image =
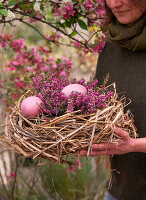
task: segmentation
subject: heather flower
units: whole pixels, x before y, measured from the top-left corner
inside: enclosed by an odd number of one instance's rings
[[[57,76],[53,73],[49,73],[47,77],[46,77],[42,75],[34,77],[33,78],[35,88],[35,92],[38,97],[42,100],[44,104],[41,107],[42,112],[48,116],[51,117],[59,116],[63,114],[67,111],[71,111],[72,112],[78,110],[85,114],[96,112],[97,109],[103,108],[106,104],[108,99],[114,93],[110,91],[103,91],[103,88],[98,87],[98,81],[96,80],[87,82],[83,79],[79,81],[75,80],[77,79],[71,79],[69,82],[67,76],[61,77],[62,76]],[[72,92],[68,98],[62,94],[61,90],[66,86],[70,84],[76,84],[74,83],[81,84],[87,89],[87,94],[84,96],[81,94],[77,92]]]

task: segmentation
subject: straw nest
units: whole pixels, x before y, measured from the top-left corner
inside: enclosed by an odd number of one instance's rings
[[[21,101],[23,100],[24,96],[17,102],[11,113],[6,120],[5,131],[5,137],[1,139],[2,144],[6,146],[12,150],[24,155],[24,156],[33,158],[34,159],[38,157],[59,163],[69,162],[67,158],[69,154],[77,154],[80,150],[87,149],[89,154],[92,148],[92,143],[104,143],[102,142],[116,143],[120,138],[114,134],[113,129],[113,125],[120,127],[125,130],[129,133],[130,137],[136,137],[136,129],[134,125],[133,116],[129,110],[124,114],[124,108],[126,105],[126,101],[125,97],[119,99],[115,89],[114,95],[109,99],[107,106],[102,109],[96,110],[98,112],[87,115],[80,114],[81,111],[69,112],[61,116],[55,118],[48,121],[44,120],[39,117],[34,119],[25,118],[22,114],[20,110]]]

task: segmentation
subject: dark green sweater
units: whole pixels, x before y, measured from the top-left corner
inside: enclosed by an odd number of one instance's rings
[[[108,72],[110,74],[109,83],[116,82],[117,90],[118,93],[124,93],[126,97],[132,100],[132,103],[128,107],[134,115],[135,123],[139,137],[146,137],[146,102],[145,104],[146,96],[146,50],[137,52],[133,52],[127,49],[118,46],[114,46],[108,43],[105,48],[99,57],[96,73],[96,77],[102,85],[103,79]],[[111,165],[112,169],[117,169],[113,172],[112,181],[112,186],[109,191],[116,199],[121,200],[146,200],[146,154],[137,152],[135,153],[130,153],[122,155],[116,155],[111,158]],[[120,174],[117,173],[116,170],[120,172]]]

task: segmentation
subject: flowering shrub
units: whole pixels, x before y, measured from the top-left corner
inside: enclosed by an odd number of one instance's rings
[[[91,81],[86,81],[83,79],[79,81],[75,79],[68,80],[68,76],[66,74],[62,77],[63,76],[57,76],[57,75],[53,73],[48,73],[45,78],[42,74],[36,77],[33,77],[34,85],[33,87],[36,86],[34,89],[34,93],[43,101],[43,105],[41,105],[41,109],[43,113],[44,113],[48,116],[58,116],[63,114],[67,111],[73,111],[80,110],[81,112],[82,113],[87,114],[91,113],[96,112],[97,108],[101,108],[105,106],[108,98],[114,93],[110,91],[104,91],[103,88],[99,88],[98,86],[98,82],[97,80]],[[87,94],[85,96],[82,94],[78,92],[72,92],[68,99],[61,91],[62,89],[69,84],[80,84],[84,86],[87,90]]]
[[[57,0],[52,1],[40,0],[33,0],[35,1],[30,0],[26,1],[27,0],[0,0],[0,23],[5,24],[9,23],[10,25],[16,21],[20,21],[22,23],[27,25],[35,30],[46,40],[58,44],[58,41],[50,40],[32,24],[36,22],[36,21],[48,25],[51,29],[61,33],[63,35],[68,37],[70,42],[66,44],[69,45],[81,48],[86,52],[101,52],[105,45],[106,39],[101,27],[103,21],[105,16],[105,9],[104,0],[61,0],[63,1]],[[90,30],[93,26],[92,33]]]
[[[0,36],[0,46],[5,49],[10,48],[13,53],[13,56],[5,66],[6,77],[5,79],[0,81],[0,90],[5,92],[5,96],[6,97],[1,100],[7,104],[7,106],[8,106],[13,104],[22,94],[24,92],[28,90],[28,85],[32,83],[32,78],[34,75],[42,73],[43,74],[48,74],[48,72],[51,72],[60,76],[68,75],[72,64],[70,60],[68,58],[64,57],[56,59],[49,54],[53,51],[49,48],[44,46],[35,47],[33,46],[29,47],[26,43],[24,39],[20,38],[16,40],[13,39],[13,35],[3,34],[1,35]]]

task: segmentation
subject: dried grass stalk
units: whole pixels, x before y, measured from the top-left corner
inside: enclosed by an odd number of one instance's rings
[[[5,132],[5,138],[0,138],[1,143],[6,147],[19,153],[27,157],[31,157],[34,159],[38,157],[59,163],[68,162],[67,157],[70,154],[76,154],[82,149],[88,149],[88,155],[91,150],[93,143],[102,143],[106,142],[111,143],[116,143],[120,138],[114,133],[113,129],[113,125],[120,127],[129,133],[130,137],[137,137],[136,128],[134,124],[133,116],[129,110],[124,114],[124,108],[126,105],[126,101],[125,96],[119,100],[115,89],[114,95],[109,99],[107,106],[102,109],[96,110],[98,112],[87,115],[80,114],[81,111],[69,112],[62,116],[56,118],[48,122],[38,117],[34,119],[29,119],[23,116],[20,111],[20,105],[22,100],[24,96],[18,101],[16,105],[12,110],[11,115],[6,119]]]

